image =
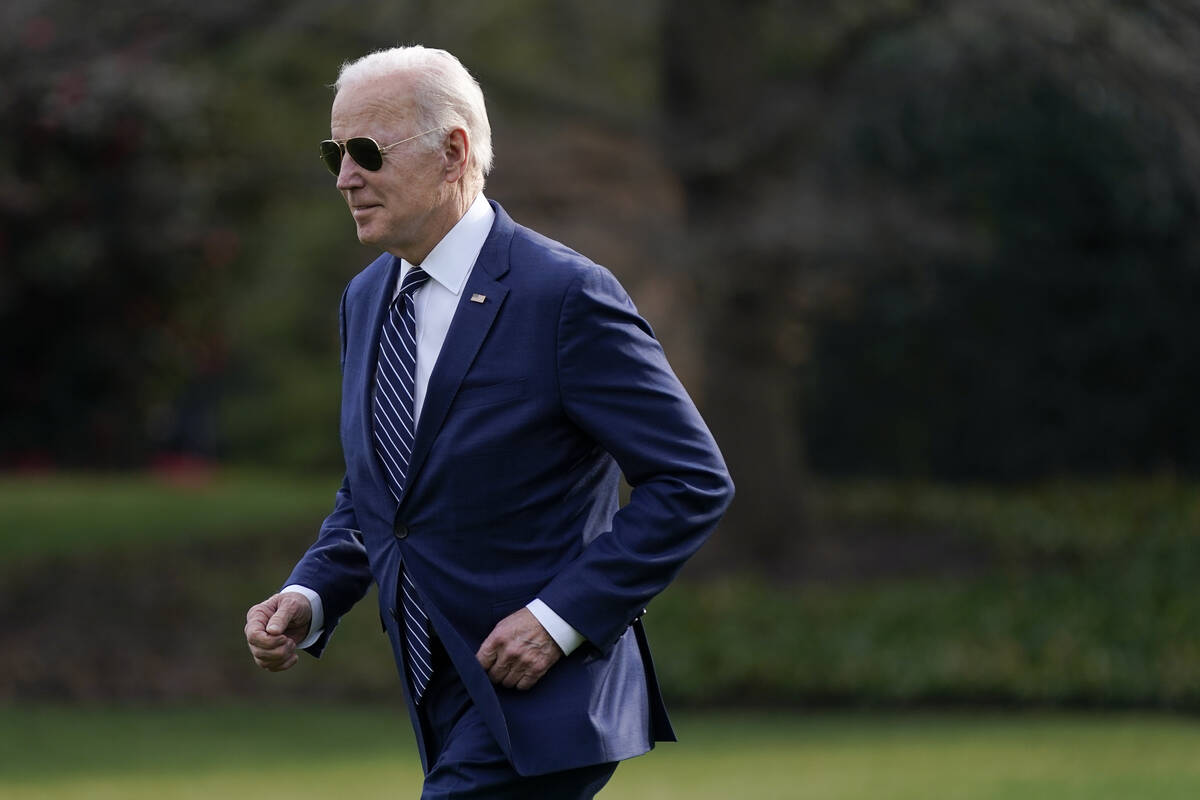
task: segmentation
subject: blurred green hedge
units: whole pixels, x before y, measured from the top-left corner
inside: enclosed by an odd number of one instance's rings
[[[679,585],[656,601],[647,622],[659,659],[659,672],[667,695],[688,704],[736,703],[895,704],[923,703],[1199,707],[1200,698],[1200,637],[1194,628],[1200,605],[1193,588],[1200,548],[1191,549],[1186,568],[1166,553],[1153,554],[1130,568],[1048,574],[993,576],[976,581],[892,582],[866,586],[825,586],[785,590],[750,579]]]
[[[1024,489],[958,488],[892,483],[816,485],[809,494],[812,519],[795,534],[813,542],[811,561],[763,574],[722,575],[689,567],[684,577],[651,603],[646,618],[664,691],[675,706],[751,704],[832,705],[1012,704],[1200,709],[1200,487],[1166,478],[1096,484],[1059,483]],[[113,478],[107,504],[104,478],[0,480],[0,519],[11,540],[0,574],[0,606],[24,610],[5,630],[7,658],[0,665],[2,696],[78,699],[244,697],[398,698],[397,674],[379,627],[373,593],[345,619],[321,663],[307,659],[286,675],[268,675],[253,667],[240,636],[244,609],[276,589],[313,535],[336,480],[288,483],[284,477],[238,474],[190,488],[158,479]],[[871,569],[833,570],[818,554],[830,546],[870,558]],[[893,555],[911,548],[919,557],[905,561]],[[44,591],[51,576],[57,591]]]
[[[1167,478],[1098,484],[1057,483],[1029,489],[956,488],[880,483],[826,485],[811,493],[816,528],[847,539],[866,526],[897,539],[897,548],[940,530],[943,545],[976,548],[977,558],[967,565],[930,556],[928,567],[906,575],[774,582],[753,576],[680,582],[654,601],[647,616],[666,693],[684,702],[949,703],[1063,704],[1200,708],[1200,491]]]

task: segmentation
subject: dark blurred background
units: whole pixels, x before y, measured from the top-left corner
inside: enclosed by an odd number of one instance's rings
[[[668,689],[688,700],[1069,702],[1200,706],[1193,584],[1200,576],[1196,475],[1200,470],[1200,339],[1190,329],[1200,307],[1200,8],[1187,1],[868,0],[404,2],[130,3],[12,0],[1,8],[0,327],[5,366],[0,435],[9,544],[33,541],[62,499],[28,500],[63,476],[147,476],[147,485],[210,491],[233,468],[241,481],[332,476],[318,506],[331,499],[339,470],[336,302],[345,283],[371,259],[317,155],[340,62],[395,43],[421,43],[455,52],[484,86],[495,134],[497,167],[485,190],[517,219],[611,267],[652,324],[721,443],[739,487],[736,505],[665,606],[657,634],[690,655],[666,666]],[[213,636],[238,638],[241,609],[273,590],[321,516],[273,524],[223,523],[243,549],[179,544],[163,529],[150,550],[71,561],[71,548],[26,558],[3,592],[10,666],[6,696],[115,696],[244,690],[249,660],[182,673],[167,654],[155,661],[161,687],[117,657],[102,680],[57,673],[38,654],[63,636],[52,611],[40,612],[46,575],[96,591],[123,614],[164,613],[149,648],[173,653],[171,625],[215,616],[185,585],[252,565],[254,581],[229,579],[229,614],[212,623]],[[734,622],[758,614],[752,659],[697,676],[695,666],[721,660],[696,618],[710,612]],[[146,594],[177,599],[169,612],[107,579],[123,567]],[[87,629],[103,640],[111,620],[98,614]]]

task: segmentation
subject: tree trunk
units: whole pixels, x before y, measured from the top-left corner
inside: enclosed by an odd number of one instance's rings
[[[664,87],[666,116],[664,148],[684,187],[687,222],[685,240],[677,250],[698,287],[697,323],[701,326],[704,370],[700,403],[728,462],[738,493],[719,533],[698,559],[697,570],[751,568],[784,572],[797,551],[803,532],[804,483],[799,432],[799,385],[789,334],[795,330],[787,298],[794,266],[757,243],[751,229],[758,212],[752,190],[762,173],[775,168],[756,133],[772,125],[759,126],[766,83],[755,49],[762,2],[743,3],[731,14],[728,4],[707,1],[667,3],[663,27]]]

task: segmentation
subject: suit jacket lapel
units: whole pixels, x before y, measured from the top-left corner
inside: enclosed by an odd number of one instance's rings
[[[508,249],[514,230],[514,223],[495,202],[491,202],[496,215],[492,230],[484,244],[461,296],[450,328],[430,378],[416,430],[413,451],[406,480],[405,498],[418,476],[431,446],[445,419],[447,411],[465,376],[488,333],[508,293],[508,288],[496,280],[508,272]],[[470,298],[481,294],[484,302],[476,302]]]

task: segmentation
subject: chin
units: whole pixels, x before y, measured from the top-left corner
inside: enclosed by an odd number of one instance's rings
[[[369,226],[365,227],[360,226],[357,230],[357,235],[360,242],[365,245],[375,245],[378,241],[378,236],[373,232],[371,230]]]

